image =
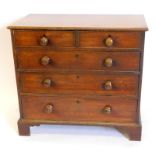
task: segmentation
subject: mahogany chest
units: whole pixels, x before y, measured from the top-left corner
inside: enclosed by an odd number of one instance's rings
[[[7,27],[11,30],[16,77],[18,92],[20,112],[20,118],[18,122],[19,135],[30,135],[30,126],[45,124],[97,125],[114,127],[122,132],[127,134],[130,140],[141,140],[140,101],[142,74],[142,70],[144,47],[144,38],[147,27],[143,15],[35,15],[31,14]]]

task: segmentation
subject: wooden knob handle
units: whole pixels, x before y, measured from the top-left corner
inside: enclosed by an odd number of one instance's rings
[[[106,58],[104,61],[104,65],[107,67],[112,67],[113,63],[113,62],[112,58]]]
[[[40,45],[43,46],[47,46],[49,41],[47,37],[45,36],[43,36],[40,40]]]
[[[42,83],[44,87],[51,87],[52,83],[52,80],[50,79],[45,79],[45,81],[44,79]]]
[[[110,114],[112,111],[112,109],[110,105],[106,105],[103,109],[103,112],[107,114]]]
[[[105,45],[108,47],[111,47],[113,44],[113,40],[110,35],[105,41]]]
[[[46,114],[47,113],[52,113],[53,111],[53,105],[49,104],[47,105],[46,105],[44,110]]]
[[[106,81],[103,85],[104,89],[107,90],[112,90],[112,82],[110,81]]]
[[[49,56],[45,56],[41,58],[40,62],[43,66],[47,66],[48,65],[52,62],[51,58],[47,57]]]

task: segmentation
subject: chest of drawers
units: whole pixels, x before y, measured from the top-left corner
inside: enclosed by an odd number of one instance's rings
[[[147,31],[147,27],[143,16],[141,15],[78,15],[29,15],[24,18],[14,23],[8,27],[11,31],[14,58],[20,110],[20,118],[18,122],[19,135],[30,135],[30,126],[45,124],[97,125],[114,127],[123,133],[127,134],[130,140],[141,140],[140,99],[141,89],[144,40],[145,31]]]

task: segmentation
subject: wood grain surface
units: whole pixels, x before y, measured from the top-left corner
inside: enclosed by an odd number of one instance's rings
[[[54,15],[46,14],[31,14],[11,24],[8,28],[13,29],[58,29],[62,30],[67,29],[71,30],[78,29],[86,29],[93,30],[91,29],[118,30],[122,30],[120,31],[127,30],[132,30],[132,31],[136,30],[140,31],[144,31],[148,30],[145,20],[143,15],[98,15],[92,14],[88,15],[80,14],[82,15],[74,14],[75,15],[67,14],[52,14]]]

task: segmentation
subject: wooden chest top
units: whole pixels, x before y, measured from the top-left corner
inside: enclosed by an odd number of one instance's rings
[[[75,14],[75,15],[68,14],[64,15],[60,14],[52,14],[54,15],[48,14],[31,14],[15,22],[9,26],[8,27],[8,28],[13,29],[38,29],[65,30],[73,30],[77,29],[82,30],[82,29],[86,30],[90,30],[94,29],[99,30],[117,30],[121,31],[126,30],[131,31],[129,30],[136,31],[144,31],[148,30],[145,20],[143,15],[97,15],[93,14],[85,15],[79,15]]]

